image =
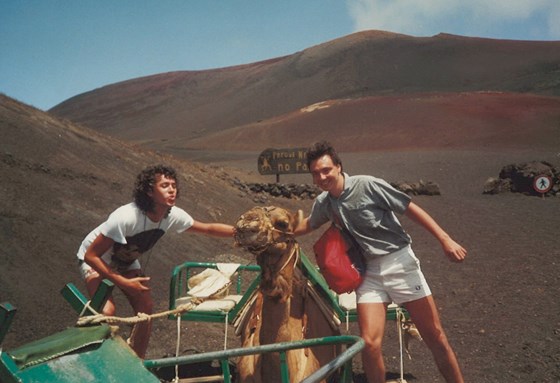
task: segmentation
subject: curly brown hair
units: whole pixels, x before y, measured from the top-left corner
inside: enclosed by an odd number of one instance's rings
[[[135,202],[139,209],[146,213],[150,211],[154,208],[154,203],[152,197],[149,195],[153,190],[158,178],[158,175],[162,175],[175,181],[177,185],[177,198],[179,195],[179,185],[175,169],[169,166],[163,165],[159,165],[149,166],[140,172],[136,178],[133,193],[134,202]]]

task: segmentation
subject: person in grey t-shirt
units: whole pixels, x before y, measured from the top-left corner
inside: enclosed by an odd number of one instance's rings
[[[316,198],[309,216],[298,224],[295,234],[302,235],[318,228],[328,222],[336,222],[346,226],[358,243],[366,259],[367,269],[364,281],[356,291],[358,320],[361,335],[366,344],[363,353],[363,367],[370,383],[385,382],[385,368],[381,351],[387,307],[392,301],[406,308],[425,342],[431,351],[438,367],[447,382],[464,382],[456,356],[444,332],[432,294],[420,268],[420,263],[411,249],[411,239],[400,224],[396,214],[402,214],[423,226],[441,243],[444,253],[452,262],[463,262],[468,252],[444,231],[429,214],[412,201],[409,196],[393,188],[384,180],[370,176],[350,176],[342,171],[342,163],[335,149],[327,142],[314,143],[307,152],[307,163],[314,183],[324,191]]]

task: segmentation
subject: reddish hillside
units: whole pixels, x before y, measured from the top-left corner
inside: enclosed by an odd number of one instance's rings
[[[154,145],[165,140],[180,140],[186,144],[191,139],[281,116],[322,101],[352,98],[432,92],[462,92],[495,91],[560,95],[559,71],[560,65],[560,42],[540,42],[497,40],[442,35],[426,38],[420,38],[375,31],[368,31],[347,36],[287,56],[257,63],[214,70],[165,73],[106,86],[72,98],[53,108],[52,113],[126,140]]]
[[[320,137],[336,142],[341,151],[355,151],[445,148],[518,148],[527,147],[552,149],[560,147],[560,98],[522,94],[486,93],[419,94],[327,101],[267,120],[209,135],[199,139],[175,140],[171,143],[164,142],[155,146],[162,150],[179,148],[241,151],[270,147],[296,147],[306,145]]]

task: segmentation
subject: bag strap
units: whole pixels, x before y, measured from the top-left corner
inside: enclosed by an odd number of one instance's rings
[[[337,211],[332,205],[332,201],[329,200],[329,203],[331,212],[333,219],[332,224],[336,226],[338,229],[348,231],[348,230],[342,220]]]
[[[331,210],[333,218],[332,224],[348,236],[348,237],[354,244],[357,248],[361,250],[361,247],[353,235],[343,222],[340,216],[338,215],[336,210],[332,208],[332,203],[331,206]]]
[[[351,242],[354,249],[356,249],[358,254],[354,254],[354,256],[348,254],[354,264],[357,268],[360,274],[364,274],[366,270],[365,261],[365,257],[361,246],[354,236],[350,231],[342,222],[342,218],[332,209],[333,220],[332,225],[341,231],[342,235],[346,240]]]

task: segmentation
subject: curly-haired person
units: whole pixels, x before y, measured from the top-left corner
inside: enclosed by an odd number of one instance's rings
[[[150,278],[144,275],[139,260],[141,255],[150,251],[159,239],[168,231],[182,232],[187,231],[222,237],[231,237],[234,233],[233,226],[220,223],[205,223],[195,220],[186,212],[175,205],[179,190],[176,171],[169,166],[157,165],[146,168],[137,176],[133,193],[134,201],[118,208],[110,214],[106,221],[89,233],[83,241],[77,253],[80,269],[90,296],[94,294],[103,279],[108,279],[123,291],[135,313],[151,314],[153,310],[153,302],[149,285]],[[151,321],[135,324],[128,341],[131,347],[141,359],[145,357],[151,332]],[[115,315],[115,306],[112,296],[103,307],[103,315]]]

